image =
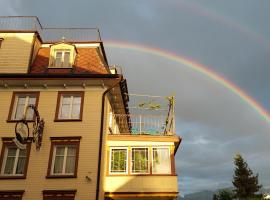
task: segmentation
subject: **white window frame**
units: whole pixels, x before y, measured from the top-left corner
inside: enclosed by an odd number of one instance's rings
[[[78,150],[76,144],[72,145],[74,144],[66,144],[68,145],[62,144],[57,144],[53,145],[53,154],[51,168],[50,175],[55,176],[61,175],[59,176],[66,175],[75,175],[76,168],[77,152]],[[65,147],[64,156],[63,162],[62,173],[54,173],[54,166],[55,162],[56,152],[57,147]],[[72,147],[74,146],[76,150],[74,164],[74,172],[72,173],[65,173],[66,169],[67,152],[68,148],[68,147]]]
[[[18,107],[19,98],[23,96],[25,96],[26,100],[25,99],[23,114],[22,116],[25,116],[26,114],[27,108],[29,104],[29,100],[31,96],[32,98],[32,95],[30,94],[25,93],[25,94],[23,93],[19,94],[21,93],[17,93],[16,95],[15,93],[15,99],[14,104],[12,109],[13,109],[12,111],[11,120],[21,120],[19,119],[15,119],[16,112]],[[36,107],[37,99],[37,95],[35,95],[35,104],[34,104]],[[34,116],[34,112],[33,115],[31,119],[26,119],[28,120],[32,120]]]
[[[131,147],[130,158],[130,174],[150,174],[150,166],[151,162],[150,158],[151,160],[150,151],[150,147],[141,146],[137,146],[135,147]],[[148,158],[147,163],[148,161],[148,172],[132,172],[132,166],[133,168],[132,163],[132,158],[133,160],[132,155],[132,150],[135,149],[140,149],[143,148],[147,149],[148,153]]]
[[[166,146],[152,146],[152,152],[151,150],[152,154],[152,158],[151,156],[152,161],[151,164],[152,162],[151,168],[152,166],[152,174],[171,174],[171,159],[170,154],[171,156],[171,151],[170,147]],[[155,173],[153,172],[154,160],[154,152],[153,150],[155,149],[168,149],[169,155],[170,164],[169,167],[170,170],[169,173]]]
[[[52,64],[54,64],[50,67],[55,68],[72,68],[71,61],[72,51],[69,49],[55,49],[54,52],[54,60]],[[56,66],[56,56],[58,52],[61,52],[61,64],[60,66]],[[70,52],[69,53],[68,65],[67,66],[63,66],[64,62],[65,54],[66,52]]]
[[[63,93],[62,95],[61,93],[60,102],[58,114],[58,119],[61,120],[79,120],[80,118],[82,106],[81,103],[82,105],[82,97],[83,99],[82,95],[66,94]],[[71,98],[69,108],[68,118],[62,118],[61,115],[63,99],[65,96]],[[80,97],[81,99],[80,104],[79,117],[77,118],[72,118],[72,113],[73,105],[74,97]]]
[[[110,147],[109,162],[109,174],[128,174],[128,168],[129,158],[129,154],[128,147]],[[126,150],[126,171],[124,172],[111,172],[111,163],[112,159],[111,161],[112,151],[113,149],[117,149]]]
[[[27,148],[26,151],[25,161],[24,172],[21,174],[17,174],[16,171],[18,163],[19,155],[21,149],[17,148],[16,151],[14,163],[13,167],[13,171],[12,174],[6,174],[4,173],[6,165],[7,158],[9,149],[15,147],[7,146],[6,145],[3,159],[3,162],[1,170],[1,175],[4,176],[24,176],[25,169],[27,160]]]

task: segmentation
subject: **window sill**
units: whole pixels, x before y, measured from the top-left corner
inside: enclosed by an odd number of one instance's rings
[[[46,178],[48,179],[61,178],[77,178],[77,175],[47,175]]]
[[[110,177],[119,176],[177,176],[177,174],[107,174],[107,176],[112,176]]]
[[[80,122],[83,120],[81,119],[55,119],[54,122]]]
[[[22,120],[13,120],[9,119],[5,121],[8,123],[16,123]],[[33,120],[25,120],[28,122],[36,122]]]
[[[24,175],[21,176],[15,175],[12,176],[0,175],[0,179],[26,179],[26,176]]]
[[[73,122],[77,121],[78,122],[82,121],[82,119],[55,119],[54,122]]]

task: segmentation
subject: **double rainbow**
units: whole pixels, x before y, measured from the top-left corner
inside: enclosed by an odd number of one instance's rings
[[[107,47],[114,48],[131,50],[150,54],[168,59],[175,62],[180,63],[188,67],[196,72],[204,75],[220,84],[236,95],[240,97],[243,101],[253,108],[262,118],[266,120],[266,122],[270,123],[270,115],[268,111],[264,108],[254,99],[247,94],[240,88],[233,83],[229,81],[223,77],[214,72],[208,68],[202,65],[177,54],[157,48],[150,47],[137,44],[130,43],[117,41],[105,41],[105,46]]]

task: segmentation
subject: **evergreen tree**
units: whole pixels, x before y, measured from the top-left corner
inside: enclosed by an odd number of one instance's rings
[[[231,190],[224,189],[222,190],[221,190],[216,194],[214,194],[213,199],[214,200],[232,200],[234,199],[234,195],[233,192],[229,191]]]
[[[258,184],[258,174],[254,175],[253,174],[252,170],[248,167],[248,164],[244,160],[240,154],[237,154],[234,159],[235,169],[234,173],[233,180],[232,182],[235,188],[235,192],[237,197],[242,200],[242,199],[246,199],[254,197],[256,192],[258,192],[262,186]]]

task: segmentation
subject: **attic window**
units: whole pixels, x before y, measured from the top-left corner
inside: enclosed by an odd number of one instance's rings
[[[51,44],[50,51],[50,62],[49,67],[52,68],[72,68],[76,55],[76,50],[75,46],[70,44],[64,43],[60,43],[52,45]]]
[[[54,67],[61,68],[59,67],[67,68],[65,67],[69,67],[71,66],[70,59],[70,52],[71,54],[70,50],[55,50],[54,61]]]

